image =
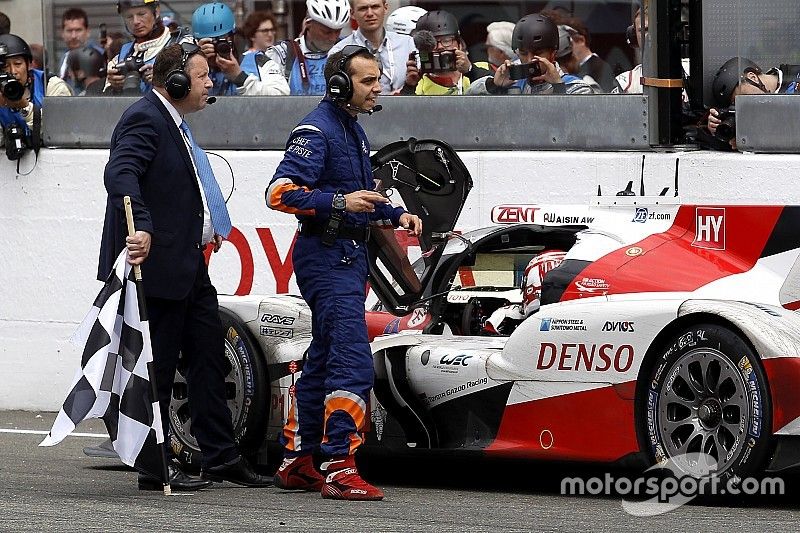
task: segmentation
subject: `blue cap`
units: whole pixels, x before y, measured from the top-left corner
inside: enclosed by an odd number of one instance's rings
[[[198,39],[223,36],[233,32],[235,28],[234,14],[228,6],[220,2],[205,3],[194,11],[192,18],[192,26],[194,37]]]

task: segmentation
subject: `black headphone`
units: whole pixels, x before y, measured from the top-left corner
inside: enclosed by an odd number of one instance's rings
[[[635,49],[639,47],[637,42],[637,38],[634,25],[631,25],[626,28],[626,41],[629,46]]]
[[[185,70],[187,62],[191,56],[201,51],[200,47],[193,43],[189,42],[181,43],[182,55],[180,68],[169,72],[166,78],[165,85],[165,90],[172,99],[177,100],[184,99],[190,93],[191,82],[188,75]]]
[[[328,97],[337,102],[347,102],[353,97],[353,84],[350,75],[346,72],[346,68],[351,58],[364,53],[371,54],[367,48],[359,45],[347,45],[341,50],[342,56],[338,63],[336,72],[331,75],[327,82],[326,92]]]

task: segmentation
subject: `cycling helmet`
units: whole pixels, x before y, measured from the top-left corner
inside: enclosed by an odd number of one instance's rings
[[[159,5],[159,0],[119,0],[117,3],[117,11],[120,15],[125,9],[140,7],[149,7],[154,8]]]
[[[512,36],[512,48],[516,51],[520,50],[535,51],[546,49],[558,50],[559,46],[559,33],[556,24],[546,17],[539,14],[531,14],[524,17],[516,23]]]
[[[417,20],[416,31],[425,30],[429,31],[436,37],[448,35],[460,35],[458,22],[455,16],[446,11],[440,10],[426,12]]]
[[[348,0],[305,0],[309,18],[330,28],[339,30],[347,26],[350,18],[350,8]]]
[[[24,56],[29,64],[32,60],[32,53],[28,43],[18,36],[13,34],[0,35],[0,44],[4,44],[7,49],[6,57]]]
[[[538,254],[532,258],[525,269],[522,287],[523,307],[523,314],[528,315],[539,308],[542,286],[542,281],[546,273],[560,265],[564,259],[566,252],[559,250],[546,250]]]
[[[195,10],[192,16],[192,28],[195,39],[224,36],[235,31],[235,24],[234,13],[226,4],[219,2],[210,2],[202,5]]]
[[[712,94],[717,106],[722,108],[726,108],[731,105],[733,92],[740,82],[744,73],[751,71],[761,74],[762,70],[758,65],[749,59],[741,57],[733,57],[727,61],[719,68],[714,77],[712,83]]]
[[[386,30],[395,32],[401,34],[409,35],[415,30],[417,22],[421,16],[427,13],[427,11],[417,6],[404,6],[393,11],[387,18],[385,25]]]

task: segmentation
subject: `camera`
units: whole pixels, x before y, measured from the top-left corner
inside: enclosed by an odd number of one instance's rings
[[[508,67],[508,71],[510,79],[515,80],[521,80],[541,76],[543,73],[540,65],[538,61],[533,61],[533,62],[521,64],[513,64]]]
[[[231,56],[233,51],[233,47],[231,41],[224,37],[219,38],[214,38],[212,41],[216,54],[223,57],[227,59]]]
[[[719,110],[719,114],[718,117],[721,122],[718,126],[715,133],[715,137],[724,142],[728,142],[736,137],[736,128],[735,107],[733,106],[723,110]]]
[[[12,74],[4,72],[0,72],[0,94],[6,99],[10,101],[18,101],[23,97],[25,88]],[[0,43],[0,70],[5,68],[8,49],[5,44]]]
[[[22,126],[17,123],[13,122],[4,128],[4,138],[6,155],[9,160],[19,160],[28,149],[28,145],[25,131]]]
[[[429,52],[419,51],[420,67],[420,72],[427,73],[447,72],[456,70],[456,59],[455,52],[451,50],[445,50],[441,51],[433,51]]]
[[[140,85],[141,76],[140,69],[145,65],[142,57],[138,56],[136,57],[130,57],[116,65],[115,67],[118,73],[125,76],[122,91],[123,94],[141,94]]]

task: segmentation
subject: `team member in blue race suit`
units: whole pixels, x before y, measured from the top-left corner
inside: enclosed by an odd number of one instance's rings
[[[297,282],[302,295],[312,310],[312,340],[283,433],[285,457],[275,477],[276,486],[288,489],[321,491],[324,498],[352,500],[381,500],[384,492],[361,479],[354,461],[354,453],[363,440],[360,433],[369,414],[367,405],[373,382],[373,364],[365,319],[365,288],[368,272],[367,242],[370,224],[401,226],[418,236],[423,228],[420,218],[390,204],[388,199],[375,191],[367,138],[357,119],[358,113],[372,113],[381,90],[379,64],[366,48],[352,44],[329,58],[325,68],[327,94],[314,111],[305,117],[290,135],[284,158],[267,188],[266,199],[270,208],[297,215],[301,227],[292,255]],[[318,447],[322,453],[324,478],[314,469],[311,455]]]

